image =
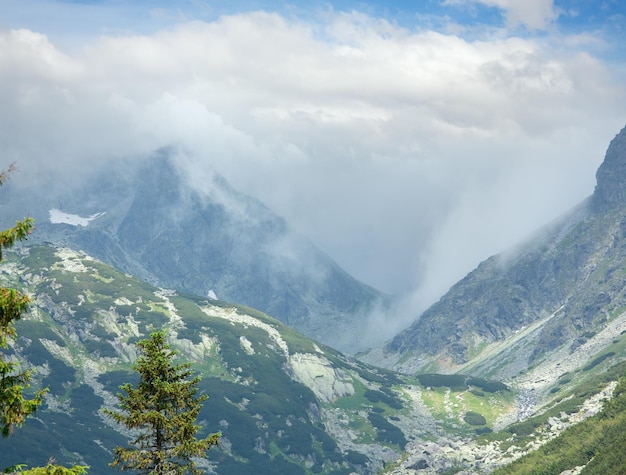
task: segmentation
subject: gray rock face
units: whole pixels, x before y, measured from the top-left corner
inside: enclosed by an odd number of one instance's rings
[[[624,127],[616,137],[611,142],[607,151],[605,159],[597,171],[596,175],[597,183],[593,197],[593,205],[594,209],[600,212],[624,205],[626,204],[626,127]]]
[[[293,231],[286,222],[261,203],[235,190],[219,175],[210,176],[199,188],[191,188],[170,153],[165,150],[136,167],[129,166],[123,174],[113,170],[97,174],[87,182],[57,194],[49,193],[26,197],[15,191],[10,193],[12,214],[23,204],[26,214],[35,215],[38,230],[33,238],[82,250],[122,270],[156,285],[183,290],[197,295],[212,296],[254,307],[279,319],[313,338],[348,353],[359,351],[371,343],[365,338],[367,315],[375,305],[385,305],[387,297],[351,277],[307,239]],[[50,222],[48,212],[52,207],[81,217],[97,216],[84,226]]]
[[[510,356],[510,361],[499,361],[500,369],[491,376],[510,377],[535,363],[555,349],[565,344],[573,351],[591,337],[626,304],[623,290],[626,286],[626,276],[622,271],[626,266],[626,127],[611,143],[604,162],[598,171],[598,183],[594,195],[563,217],[549,225],[523,246],[509,252],[489,258],[453,287],[444,297],[425,312],[406,330],[395,337],[384,349],[391,366],[402,359],[402,370],[411,371],[427,368],[442,371],[455,371],[475,357],[487,346],[507,341],[537,322],[542,322]]]
[[[191,374],[200,376],[199,393],[209,395],[198,416],[200,438],[215,431],[222,432],[222,443],[203,457],[200,467],[207,473],[232,474],[353,474],[372,475],[380,472],[385,462],[399,458],[405,445],[398,442],[426,435],[431,417],[425,406],[405,403],[405,393],[414,387],[405,378],[364,365],[308,338],[276,320],[247,307],[177,293],[171,289],[156,288],[122,273],[80,252],[47,246],[21,246],[5,253],[0,275],[3,286],[18,287],[33,297],[31,309],[16,325],[18,336],[10,348],[1,350],[13,361],[33,370],[33,387],[50,387],[43,404],[32,418],[3,443],[0,460],[7,465],[25,462],[33,466],[44,466],[52,455],[65,467],[78,463],[90,466],[90,473],[107,474],[115,446],[127,446],[131,433],[101,413],[102,407],[115,408],[121,383],[137,384],[138,376],[129,366],[138,359],[137,340],[147,338],[155,329],[167,329],[168,340],[183,362],[192,363]],[[370,394],[380,395],[386,401],[375,400],[386,408],[377,420],[367,417],[373,407]],[[393,428],[396,438],[389,442],[388,431]]]

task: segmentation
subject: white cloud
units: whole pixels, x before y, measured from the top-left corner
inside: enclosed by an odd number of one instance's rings
[[[505,10],[505,16],[508,24],[514,26],[520,24],[525,25],[533,29],[542,29],[547,27],[556,18],[558,14],[553,5],[553,0],[479,0],[488,5],[495,5]]]
[[[610,138],[624,125],[625,89],[604,63],[584,52],[584,45],[555,35],[544,39],[501,37],[473,41],[433,31],[410,31],[361,14],[328,14],[327,21],[318,23],[289,20],[277,14],[258,12],[223,17],[213,22],[189,22],[149,35],[102,36],[79,51],[66,52],[39,33],[24,30],[0,32],[0,144],[9,162],[17,159],[23,171],[73,170],[79,163],[88,168],[92,161],[141,155],[168,144],[180,144],[200,167],[220,171],[239,190],[255,195],[294,224],[356,276],[387,291],[408,291],[417,286],[429,301],[480,260],[510,244],[592,192],[594,174]],[[521,3],[501,2],[497,6],[521,12]],[[534,4],[537,12],[550,3]]]
[[[558,12],[555,8],[552,0],[446,0],[444,4],[454,4],[479,3],[491,7],[496,7],[502,10],[504,15],[507,26],[514,27],[522,25],[532,30],[539,30],[547,28],[558,16]]]

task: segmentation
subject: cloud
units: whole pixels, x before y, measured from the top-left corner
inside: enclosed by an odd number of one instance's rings
[[[469,4],[476,3],[491,7],[495,7],[502,10],[507,26],[511,27],[524,26],[532,30],[539,30],[546,29],[558,16],[558,12],[555,8],[552,0],[446,0],[444,4],[452,5],[457,4]]]
[[[486,5],[494,5],[504,10],[507,24],[511,26],[524,25],[532,29],[544,29],[558,16],[553,4],[553,0],[479,0]]]
[[[625,90],[611,66],[586,51],[585,44],[564,36],[520,37],[499,33],[471,40],[454,34],[424,29],[410,30],[361,13],[326,12],[323,20],[300,20],[262,11],[221,17],[211,22],[194,21],[177,24],[150,34],[117,33],[93,38],[82,49],[64,49],[40,32],[25,30],[0,31],[0,144],[8,162],[18,160],[22,171],[43,175],[61,171],[68,180],[96,164],[146,155],[164,146],[180,145],[200,176],[217,170],[241,191],[253,195],[278,212],[357,277],[388,292],[416,292],[422,305],[433,300],[481,259],[502,250],[593,192],[593,176],[611,137],[624,125]],[[530,23],[531,14],[522,10],[519,2],[499,5]],[[533,3],[536,12],[551,3]]]

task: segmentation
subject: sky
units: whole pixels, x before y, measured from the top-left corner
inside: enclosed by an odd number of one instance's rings
[[[8,164],[16,160],[23,173],[61,173],[72,178],[82,166],[145,155],[164,146],[179,145],[197,170],[213,170],[225,176],[235,188],[261,200],[357,278],[385,292],[410,296],[416,310],[425,308],[483,260],[514,245],[594,192],[595,174],[610,141],[626,123],[626,3],[621,0],[472,0],[378,1],[178,0],[0,0],[0,148]]]

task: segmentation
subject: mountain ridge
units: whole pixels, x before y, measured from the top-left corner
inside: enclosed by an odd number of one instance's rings
[[[99,259],[155,285],[184,290],[199,295],[212,295],[262,310],[315,338],[345,352],[352,353],[371,345],[379,336],[368,328],[370,315],[380,309],[389,308],[392,298],[354,279],[308,240],[290,228],[286,222],[261,203],[235,190],[217,172],[193,178],[199,188],[191,187],[184,171],[184,163],[176,149],[163,149],[151,157],[103,172],[99,170],[78,186],[66,187],[59,192],[45,193],[14,187],[8,190],[9,206],[0,208],[0,212],[34,214],[38,229],[32,238],[38,242],[49,242],[85,251]],[[82,226],[50,221],[51,208],[76,216],[95,217]]]
[[[509,251],[486,259],[464,278],[455,284],[441,299],[420,315],[412,325],[389,341],[383,348],[372,352],[371,360],[380,360],[387,366],[411,373],[419,370],[454,372],[463,369],[486,348],[511,339],[519,332],[539,321],[543,322],[527,341],[526,348],[515,353],[522,362],[500,363],[500,370],[490,375],[503,379],[510,378],[541,362],[546,355],[563,345],[569,345],[569,351],[573,351],[600,330],[604,324],[617,317],[626,302],[623,290],[626,285],[626,278],[622,269],[626,268],[626,215],[623,205],[625,197],[623,192],[626,181],[626,127],[610,142],[605,160],[598,170],[598,183],[593,195],[540,231],[525,243]]]
[[[35,297],[30,312],[17,323],[18,338],[9,353],[35,372],[34,387],[50,386],[43,408],[10,438],[2,442],[0,466],[21,463],[41,466],[53,455],[61,463],[90,464],[89,474],[107,474],[113,446],[126,444],[126,434],[100,413],[100,408],[115,406],[117,386],[134,380],[130,366],[137,356],[135,343],[156,329],[167,329],[170,343],[201,377],[200,391],[209,395],[198,420],[205,432],[222,431],[222,444],[201,464],[204,469],[224,475],[246,473],[272,474],[276,473],[346,475],[353,473],[372,475],[401,456],[408,441],[427,440],[449,425],[446,415],[430,413],[439,403],[441,389],[425,387],[421,381],[365,364],[310,339],[262,312],[243,306],[152,286],[72,249],[36,245],[22,247],[7,254],[0,273],[1,285],[17,287]],[[510,410],[513,393],[498,394],[505,386],[474,378],[471,382],[486,393],[464,396],[473,406],[486,408],[488,399],[499,404],[485,413],[484,427],[491,426],[500,414]],[[476,427],[462,420],[467,408],[454,408],[458,422],[448,429],[460,434],[473,434]],[[454,393],[466,392],[464,383]]]

